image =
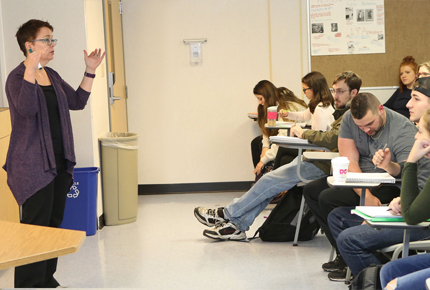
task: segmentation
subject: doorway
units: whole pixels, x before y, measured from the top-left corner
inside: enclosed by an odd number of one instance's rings
[[[124,64],[124,57],[122,25],[122,0],[103,0],[106,41],[108,75],[109,95],[109,105],[110,127],[110,132],[128,132],[127,103],[127,91]]]

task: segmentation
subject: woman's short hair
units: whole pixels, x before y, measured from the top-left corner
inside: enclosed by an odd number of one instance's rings
[[[53,27],[46,21],[39,20],[35,19],[31,19],[25,23],[20,26],[16,34],[16,36],[19,46],[21,50],[24,54],[24,56],[27,56],[27,50],[25,46],[25,43],[32,40],[36,39],[37,35],[39,31],[42,27],[46,27],[49,28],[53,33]]]

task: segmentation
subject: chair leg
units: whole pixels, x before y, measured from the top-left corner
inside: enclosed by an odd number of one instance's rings
[[[327,261],[333,261],[334,260],[335,250],[335,249],[332,245],[331,250],[329,256],[329,260]]]
[[[298,244],[298,238],[300,230],[301,223],[304,209],[304,205],[305,201],[303,194],[302,196],[300,208],[298,215],[298,219],[296,227],[295,235],[293,243],[293,246],[297,246]]]
[[[346,277],[345,282],[345,284],[350,284],[351,271],[349,267],[347,267]]]

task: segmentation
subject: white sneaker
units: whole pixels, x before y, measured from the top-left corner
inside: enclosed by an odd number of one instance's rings
[[[236,225],[235,225],[231,222],[223,222],[223,223],[216,224],[215,229],[210,229],[204,230],[203,235],[210,238],[214,239],[229,240],[244,240],[247,238],[245,232],[238,229]]]
[[[207,209],[203,207],[198,207],[194,209],[194,214],[198,221],[203,224],[209,227],[212,227],[219,223],[226,222],[226,220],[220,215],[223,215],[223,209],[225,208],[211,209]]]

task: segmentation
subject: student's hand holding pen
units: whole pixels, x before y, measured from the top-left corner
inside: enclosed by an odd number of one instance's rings
[[[401,215],[401,206],[400,202],[401,198],[399,197],[395,198],[390,202],[389,207],[388,211],[393,215]]]
[[[386,148],[386,144],[383,149],[378,149],[380,150],[376,151],[372,161],[375,166],[375,170],[376,168],[377,167],[383,169],[387,171],[387,168],[391,161],[391,152],[389,148]]]
[[[279,111],[280,116],[283,118],[287,118],[289,114],[289,111],[291,110],[287,110],[283,109]]]
[[[290,129],[290,136],[293,137],[295,136],[301,139],[302,139],[302,135],[304,131],[300,126],[296,124],[297,125],[293,125]]]

